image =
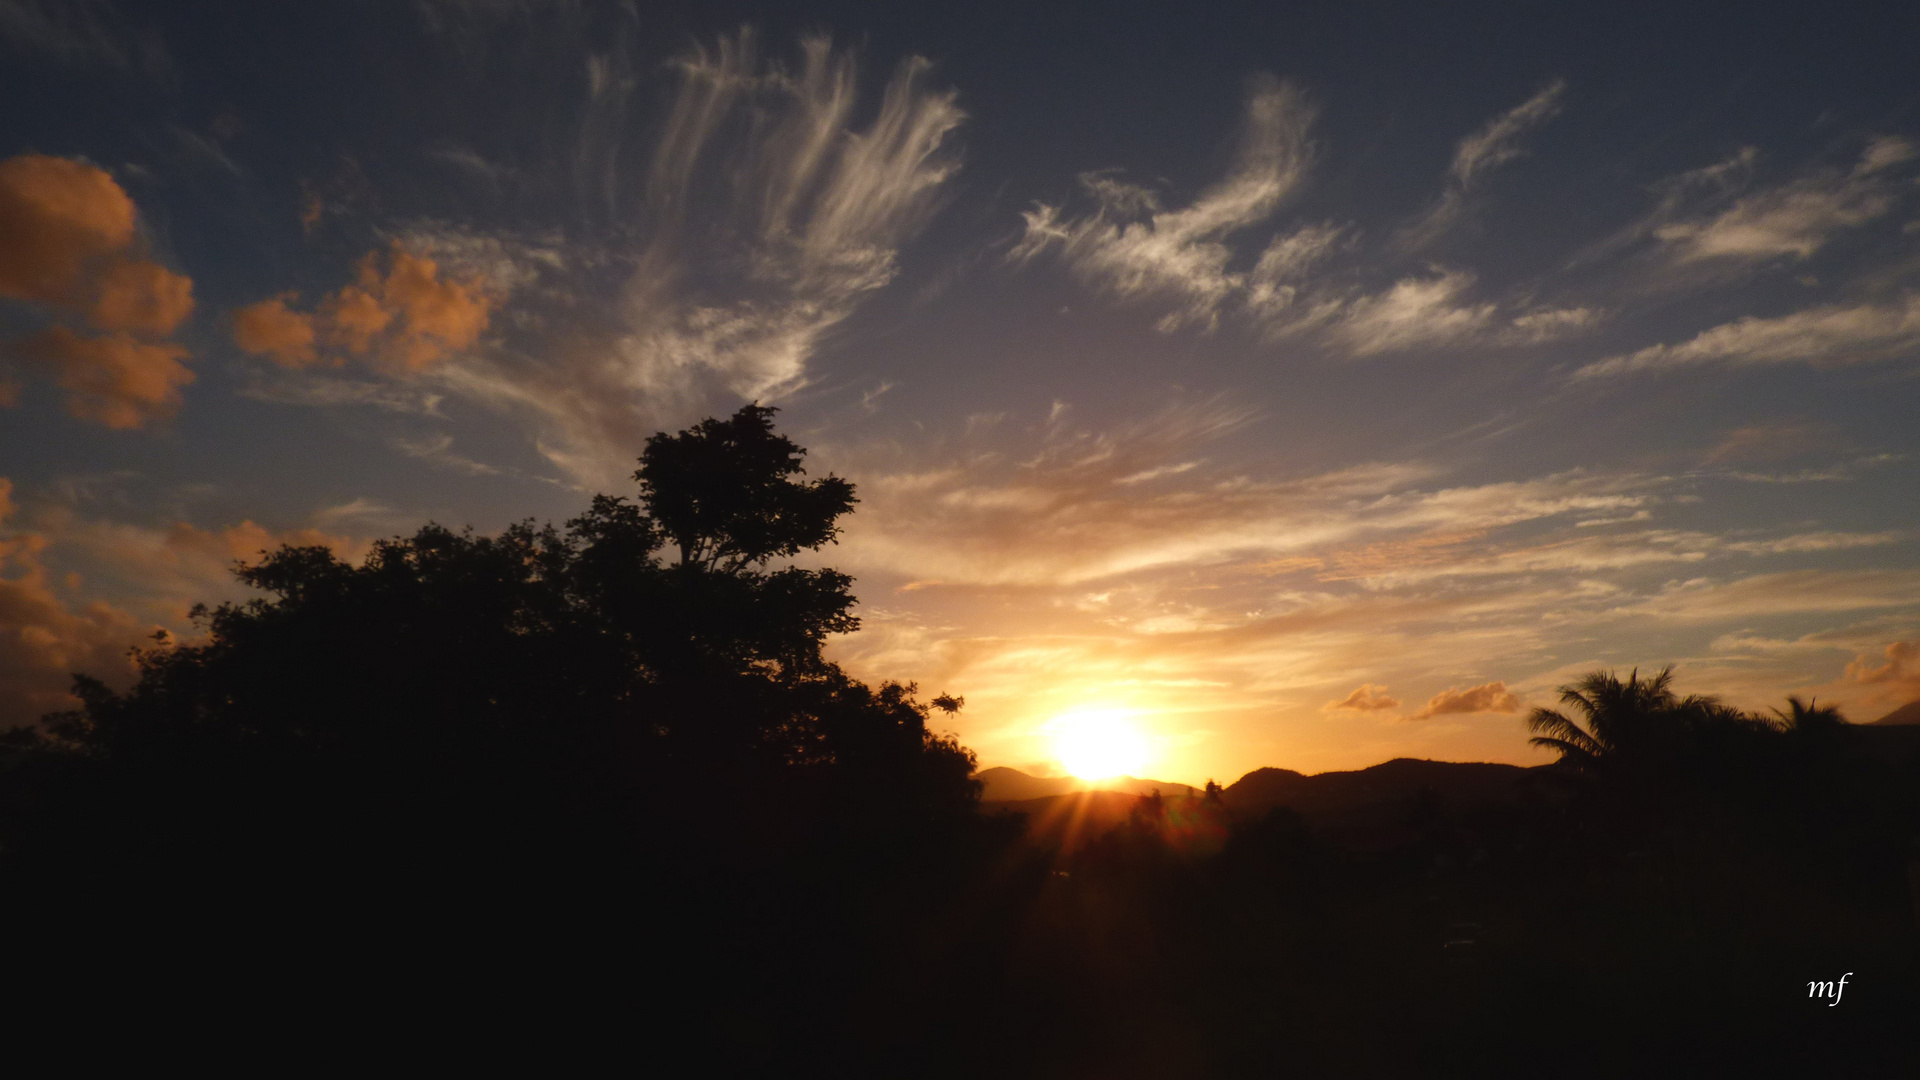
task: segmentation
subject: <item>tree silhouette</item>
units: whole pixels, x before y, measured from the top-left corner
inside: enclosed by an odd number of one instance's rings
[[[804,450],[771,429],[775,408],[750,403],[725,420],[708,419],[676,435],[658,434],[648,440],[636,477],[648,514],[667,539],[678,546],[681,565],[731,572],[834,542],[839,531],[836,521],[857,503],[851,483],[831,475],[805,483],[790,478],[803,472]]]
[[[802,450],[771,429],[772,409],[750,404],[729,418],[649,440],[638,473],[641,502],[601,495],[563,530],[524,521],[490,537],[429,524],[411,536],[380,541],[357,567],[321,547],[283,547],[236,571],[262,598],[195,611],[205,640],[145,649],[138,683],[124,695],[82,678],[83,707],[15,740],[21,753],[92,769],[99,786],[86,804],[0,821],[0,840],[16,851],[252,849],[277,830],[285,850],[328,831],[362,851],[402,860],[430,832],[434,849],[480,864],[514,847],[530,859],[578,843],[623,845],[613,832],[672,819],[691,842],[727,847],[752,832],[774,846],[822,842],[892,844],[971,819],[977,797],[970,752],[927,728],[928,706],[901,684],[863,685],[822,655],[827,636],[856,628],[850,577],[832,570],[767,565],[830,543],[854,501],[852,485],[836,477],[798,482]]]

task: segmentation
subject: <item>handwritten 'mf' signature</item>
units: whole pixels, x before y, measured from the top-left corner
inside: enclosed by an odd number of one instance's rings
[[[1847,980],[1854,973],[1848,972],[1839,979],[1837,984],[1831,981],[1809,981],[1809,998],[1831,997],[1828,1007],[1838,1006],[1845,988]]]

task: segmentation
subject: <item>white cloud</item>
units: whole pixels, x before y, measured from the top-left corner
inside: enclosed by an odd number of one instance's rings
[[[1527,343],[1538,343],[1555,340],[1574,335],[1596,325],[1603,317],[1601,312],[1587,307],[1541,308],[1532,310],[1515,317],[1512,321],[1513,335]]]
[[[417,439],[397,438],[391,440],[392,444],[408,456],[473,475],[499,475],[503,471],[498,467],[481,462],[453,452],[452,447],[454,440],[451,435],[442,434]]]
[[[1824,306],[1770,319],[1748,317],[1707,330],[1681,344],[1651,346],[1633,353],[1606,358],[1576,370],[1575,378],[1583,379],[1720,362],[1737,366],[1791,363],[1837,363],[1879,360],[1901,355],[1920,345],[1920,294],[1910,294],[1901,300],[1887,305]]]
[[[1304,180],[1315,155],[1308,133],[1316,112],[1294,88],[1265,79],[1250,93],[1237,163],[1228,176],[1189,205],[1167,209],[1157,191],[1119,179],[1111,170],[1082,174],[1079,180],[1096,206],[1080,217],[1044,202],[1023,213],[1023,233],[1006,260],[1021,265],[1052,251],[1083,281],[1124,302],[1160,305],[1167,310],[1156,326],[1168,332],[1192,325],[1212,332],[1223,317],[1238,311],[1272,340],[1312,333],[1351,356],[1478,342],[1501,346],[1529,345],[1569,337],[1599,323],[1603,313],[1591,307],[1531,307],[1505,318],[1499,302],[1466,300],[1476,277],[1466,270],[1433,267],[1428,276],[1403,277],[1374,293],[1357,284],[1333,285],[1311,279],[1322,264],[1359,244],[1355,227],[1333,221],[1297,224],[1273,233],[1253,261],[1231,241],[1234,234],[1262,225]],[[1565,83],[1556,81],[1461,142],[1449,171],[1447,196],[1422,228],[1444,228],[1469,189],[1495,168],[1523,154],[1518,139],[1557,112]]]
[[[1842,230],[1860,227],[1888,213],[1900,199],[1901,183],[1889,171],[1917,156],[1913,145],[1898,137],[1882,137],[1871,142],[1851,170],[1819,169],[1782,184],[1739,197],[1728,206],[1723,201],[1758,159],[1751,147],[1723,163],[1676,177],[1661,187],[1662,205],[1636,230],[1659,241],[1674,260],[1682,264],[1719,260],[1735,262],[1811,256]],[[1710,205],[1725,206],[1704,216],[1681,218],[1681,208],[1703,190]]]
[[[1293,306],[1301,283],[1311,268],[1332,255],[1349,229],[1345,226],[1326,222],[1303,226],[1293,232],[1275,236],[1247,275],[1245,303],[1257,316],[1269,316]]]
[[[1483,330],[1493,319],[1498,306],[1491,303],[1473,304],[1460,302],[1460,297],[1472,286],[1474,277],[1465,271],[1444,271],[1431,278],[1403,278],[1385,292],[1357,300],[1347,307],[1329,333],[1356,357],[1420,346],[1441,346],[1456,343]]]
[[[1450,169],[1451,176],[1463,188],[1470,187],[1480,175],[1522,155],[1517,140],[1528,131],[1556,115],[1560,110],[1560,99],[1566,87],[1565,81],[1556,79],[1522,104],[1496,118],[1480,131],[1460,142]]]
[[[1491,120],[1485,127],[1459,142],[1449,168],[1447,186],[1438,203],[1398,237],[1402,249],[1416,249],[1430,243],[1454,225],[1466,210],[1467,198],[1485,174],[1525,154],[1519,143],[1525,134],[1558,114],[1566,83],[1556,79],[1525,102]]]
[[[1100,205],[1088,216],[1066,219],[1059,208],[1042,204],[1025,213],[1025,235],[1009,254],[1010,262],[1024,262],[1052,248],[1084,280],[1124,300],[1164,299],[1176,306],[1159,325],[1168,330],[1191,324],[1213,328],[1226,302],[1248,290],[1249,274],[1228,268],[1234,253],[1224,240],[1232,234],[1265,221],[1305,177],[1314,153],[1308,135],[1315,111],[1296,88],[1262,78],[1248,95],[1238,154],[1227,177],[1184,207],[1163,211],[1153,193],[1097,173],[1081,178]],[[1266,269],[1269,283],[1283,270],[1277,261]],[[1297,255],[1278,255],[1278,261],[1305,256],[1304,250]]]

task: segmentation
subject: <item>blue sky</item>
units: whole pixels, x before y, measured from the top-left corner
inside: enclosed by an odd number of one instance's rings
[[[1397,755],[1530,762],[1520,717],[1590,667],[1678,664],[1681,685],[1754,707],[1813,692],[1866,720],[1920,695],[1920,115],[1916,13],[1720,7],[1211,9],[634,6],[515,2],[270,5],[1,2],[0,122],[0,511],[0,716],[19,721],[58,704],[72,668],[125,679],[124,647],[203,601],[238,597],[225,566],[281,540],[333,542],[345,555],[430,519],[479,527],[572,516],[595,490],[623,492],[644,436],[760,400],[864,501],[828,562],[857,575],[864,629],[833,646],[852,671],[967,695],[956,729],[987,763],[1046,768],[1059,717],[1090,708],[1132,715],[1165,779],[1229,778],[1258,765],[1353,768]]]

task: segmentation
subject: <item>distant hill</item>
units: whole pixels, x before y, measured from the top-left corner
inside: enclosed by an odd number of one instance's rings
[[[982,802],[999,803],[1023,801],[1091,790],[1120,792],[1132,795],[1159,793],[1167,796],[1190,794],[1194,789],[1184,784],[1129,777],[1120,777],[1091,782],[1072,777],[1037,777],[1008,767],[996,767],[979,771],[974,778],[983,783]]]
[[[1239,816],[1247,816],[1285,805],[1310,818],[1335,816],[1386,803],[1402,803],[1427,791],[1445,801],[1460,803],[1503,801],[1517,797],[1522,779],[1533,771],[1519,766],[1490,763],[1462,763],[1400,758],[1360,770],[1305,775],[1286,769],[1262,768],[1249,773],[1225,789],[1224,800]]]
[[[1871,726],[1891,726],[1920,725],[1920,700],[1916,700],[1898,708],[1877,720],[1870,722]]]
[[[1389,845],[1406,839],[1409,812],[1425,794],[1452,806],[1515,800],[1534,770],[1506,764],[1443,762],[1400,758],[1362,770],[1307,775],[1280,768],[1259,768],[1223,790],[1224,814],[1229,818],[1254,819],[1279,806],[1294,810],[1346,843],[1369,847]],[[1072,851],[1127,819],[1139,796],[1158,790],[1168,798],[1197,796],[1190,786],[1127,778],[1105,782],[1094,790],[1071,778],[1037,778],[1009,768],[983,770],[977,777],[989,785],[982,801],[984,809],[1013,811],[1027,816],[1029,838],[1046,846]]]

